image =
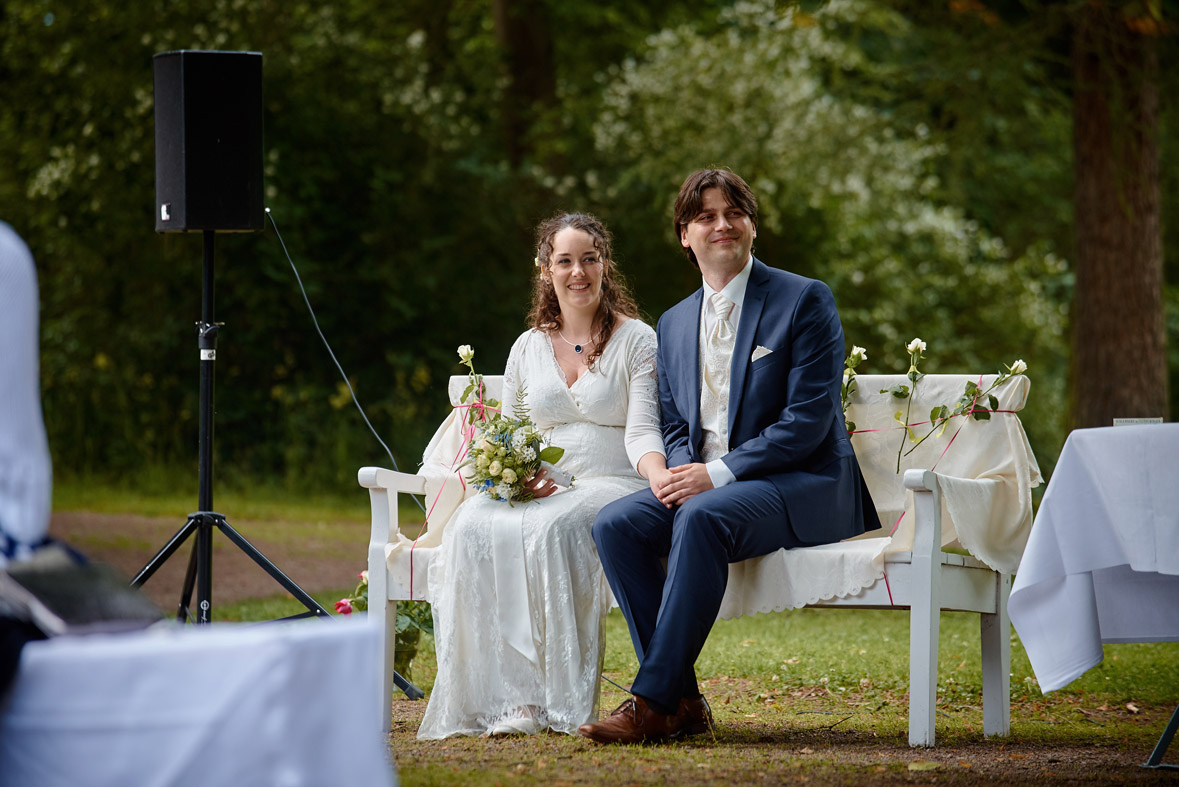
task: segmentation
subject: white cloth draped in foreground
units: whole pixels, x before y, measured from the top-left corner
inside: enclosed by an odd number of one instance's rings
[[[575,475],[575,486],[547,498],[513,506],[477,494],[464,502],[442,529],[440,544],[435,523],[416,549],[435,550],[428,574],[428,594],[434,609],[438,674],[418,736],[426,738],[481,734],[522,706],[534,706],[541,724],[572,735],[578,726],[596,718],[603,643],[603,622],[611,600],[591,536],[592,522],[603,505],[646,486],[633,467],[647,451],[663,452],[658,417],[654,331],[638,320],[621,325],[592,370],[568,387],[546,334],[529,330],[515,342],[503,381],[503,408],[510,413],[518,389],[524,388],[531,418],[565,454],[558,465]],[[434,461],[447,468],[454,460],[445,453]],[[433,449],[453,440],[433,440]],[[437,506],[431,522],[442,521]],[[392,552],[410,549],[403,541]]]
[[[174,787],[225,785],[304,787],[341,784],[386,787],[396,783],[384,735],[376,731],[381,711],[378,681],[380,646],[377,630],[366,621],[336,620],[256,625],[215,624],[208,627],[163,627],[133,633],[62,637],[25,645],[18,675],[0,712],[0,784],[51,787],[167,785]]]

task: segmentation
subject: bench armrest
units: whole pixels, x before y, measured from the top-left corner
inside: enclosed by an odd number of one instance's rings
[[[938,474],[934,471],[918,469],[907,469],[904,475],[904,486],[913,492],[914,504],[914,525],[913,555],[929,557],[940,553],[942,534],[940,488],[938,481]]]
[[[384,561],[384,546],[390,543],[395,543],[399,536],[398,509],[397,495],[402,493],[411,494],[424,494],[426,482],[424,477],[377,467],[362,467],[358,472],[358,483],[370,490],[371,526],[369,550],[370,566],[374,565],[373,561],[379,552],[381,561]]]
[[[358,482],[361,486],[374,490],[378,489],[393,491],[397,493],[425,494],[425,479],[420,476],[378,467],[362,467],[358,472]]]

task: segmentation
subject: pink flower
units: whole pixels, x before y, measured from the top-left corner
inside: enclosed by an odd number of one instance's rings
[[[335,603],[336,614],[349,615],[354,611],[350,599],[344,598]]]

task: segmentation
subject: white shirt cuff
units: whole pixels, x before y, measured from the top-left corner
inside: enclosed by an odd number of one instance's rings
[[[716,489],[729,484],[736,480],[735,476],[722,459],[717,459],[706,463],[705,467]]]

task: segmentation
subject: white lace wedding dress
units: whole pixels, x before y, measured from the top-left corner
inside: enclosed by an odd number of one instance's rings
[[[565,454],[558,464],[576,476],[574,486],[546,498],[511,506],[480,493],[462,504],[445,528],[440,551],[430,571],[429,586],[433,606],[438,672],[418,737],[424,739],[483,734],[527,707],[540,726],[571,734],[582,724],[597,718],[604,621],[610,597],[590,531],[597,512],[606,504],[647,485],[634,468],[639,458],[649,451],[664,453],[659,424],[654,331],[638,319],[621,324],[593,368],[568,386],[546,333],[529,330],[514,343],[504,375],[503,408],[510,412],[521,387],[532,419]]]

